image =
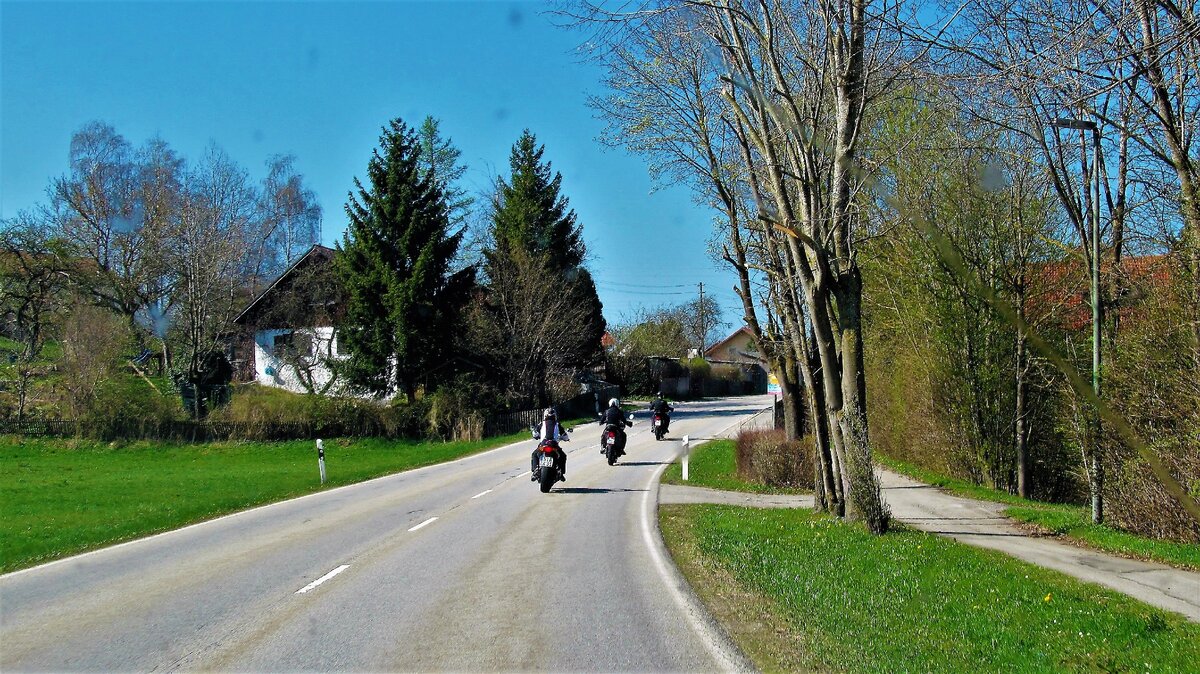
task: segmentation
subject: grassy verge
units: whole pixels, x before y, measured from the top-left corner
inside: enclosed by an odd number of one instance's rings
[[[247,508],[452,459],[528,438],[528,432],[479,441],[447,443],[368,439],[326,441],[327,485],[320,486],[314,447],[311,441],[210,443],[198,445],[139,442],[119,446],[87,441],[0,438],[0,513],[0,572],[6,572],[84,551],[178,527]]]
[[[789,494],[804,493],[800,490],[776,488],[764,484],[744,481],[737,476],[735,453],[735,444],[733,440],[713,440],[697,446],[693,449],[689,461],[689,481],[682,481],[682,466],[678,461],[667,467],[662,478],[662,483],[669,484],[704,487],[722,490],[755,493]]]
[[[1200,626],[1108,590],[989,551],[973,548],[935,535],[904,529],[882,536],[871,536],[864,528],[805,510],[762,510],[708,505],[661,507],[659,520],[668,546],[691,583],[706,601],[715,602],[713,612],[763,671],[792,670],[867,672],[935,671],[1192,671],[1200,658]]]
[[[975,499],[997,502],[1011,506],[1004,513],[1013,519],[1033,525],[1045,532],[1097,550],[1128,557],[1154,561],[1186,569],[1200,570],[1200,545],[1188,544],[1147,538],[1103,525],[1096,525],[1090,522],[1090,510],[1084,506],[1040,502],[1021,498],[1007,492],[973,484],[967,481],[948,477],[911,464],[876,455],[878,461],[890,469],[957,495]]]

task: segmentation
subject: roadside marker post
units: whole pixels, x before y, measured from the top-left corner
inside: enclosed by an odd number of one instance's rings
[[[320,477],[320,481],[322,485],[326,483],[326,472],[323,440],[317,438],[316,445],[318,452],[318,458]]]
[[[689,435],[684,435],[682,441],[683,445],[682,464],[682,478],[685,482],[689,480],[689,467],[690,445]]]

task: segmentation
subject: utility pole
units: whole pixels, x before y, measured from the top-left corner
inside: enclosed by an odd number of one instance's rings
[[[703,282],[699,282],[699,299],[698,310],[699,336],[700,346],[698,356],[702,358],[704,357],[706,335],[707,329],[704,315],[705,311],[704,298],[704,286]]]
[[[1081,131],[1081,143],[1087,143],[1083,133],[1090,130],[1092,137],[1092,176],[1084,176],[1085,183],[1084,192],[1085,205],[1092,205],[1090,221],[1091,237],[1090,256],[1091,260],[1090,281],[1092,320],[1092,380],[1094,393],[1098,399],[1101,393],[1101,326],[1104,321],[1100,281],[1100,203],[1102,186],[1100,169],[1101,147],[1099,128],[1094,121],[1083,119],[1056,119],[1049,124],[1057,128],[1077,130]],[[1101,456],[1101,420],[1097,411],[1092,422],[1092,454],[1090,464],[1085,466],[1089,475],[1089,487],[1092,499],[1092,521],[1097,524],[1103,521],[1103,500],[1104,462]],[[1095,194],[1091,194],[1091,183],[1094,179]],[[1090,196],[1091,204],[1085,203]]]

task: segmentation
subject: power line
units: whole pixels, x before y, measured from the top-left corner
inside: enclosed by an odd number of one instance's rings
[[[647,288],[651,289],[656,288],[685,288],[690,287],[690,284],[637,284],[620,282],[606,281],[597,281],[597,285],[605,285],[626,287],[633,288]]]

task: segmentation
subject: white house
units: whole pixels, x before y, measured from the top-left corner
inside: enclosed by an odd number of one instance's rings
[[[315,244],[253,300],[233,321],[241,330],[230,359],[237,379],[300,392],[323,392],[330,388],[332,373],[329,363],[341,358],[333,325],[340,307],[330,271],[335,250]]]

